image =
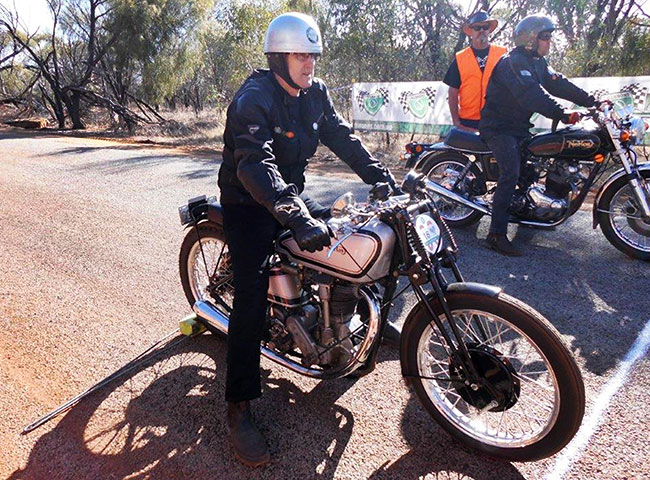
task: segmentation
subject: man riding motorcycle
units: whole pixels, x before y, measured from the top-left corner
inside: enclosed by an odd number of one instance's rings
[[[234,285],[234,301],[229,323],[226,384],[227,422],[236,457],[249,466],[262,465],[270,460],[265,440],[251,419],[249,401],[261,396],[260,373],[260,346],[265,326],[269,277],[268,261],[278,229],[282,226],[291,229],[300,248],[314,253],[331,244],[327,225],[317,218],[326,210],[302,196],[308,159],[314,154],[319,143],[323,143],[345,162],[368,184],[383,182],[396,187],[394,177],[366,149],[334,108],[324,83],[313,77],[315,64],[322,52],[322,41],[318,26],[312,17],[299,13],[287,13],[277,17],[269,24],[264,43],[264,50],[270,70],[255,70],[244,83],[228,108],[224,139],[223,162],[219,171],[219,184],[224,215],[224,231],[232,262]]]
[[[515,48],[501,58],[494,70],[487,89],[485,105],[481,112],[479,127],[481,137],[494,153],[499,169],[499,177],[493,200],[492,218],[487,241],[489,247],[504,255],[518,256],[522,253],[507,239],[508,211],[520,174],[521,154],[520,147],[522,140],[530,135],[529,129],[533,126],[529,118],[536,112],[555,120],[561,120],[565,123],[576,123],[580,116],[575,112],[567,112],[545,92],[567,100],[588,108],[596,104],[594,97],[578,87],[548,65],[544,57],[549,52],[552,33],[556,28],[549,17],[541,15],[530,15],[519,22],[514,30]]]

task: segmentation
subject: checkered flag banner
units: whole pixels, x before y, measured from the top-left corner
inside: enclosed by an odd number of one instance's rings
[[[385,88],[381,87],[374,90],[372,94],[369,92],[364,90],[360,91],[357,97],[357,102],[360,110],[365,110],[370,113],[366,107],[365,101],[368,97],[372,97],[379,96],[382,100],[384,105],[390,103],[389,96],[389,91]]]
[[[436,94],[436,90],[431,87],[427,87],[417,93],[410,91],[402,91],[398,99],[403,111],[406,115],[410,110],[409,104],[409,100],[411,96],[423,93],[427,96],[428,100],[430,106],[433,106],[435,100]]]
[[[641,86],[639,83],[633,83],[625,86],[621,88],[621,91],[629,93],[633,96],[634,102],[634,110],[642,110],[645,105],[646,97],[649,88]]]
[[[646,96],[648,92],[648,88],[638,83],[632,83],[622,87],[616,92],[603,89],[599,89],[591,91],[590,92],[596,99],[605,98],[610,94],[617,93],[628,93],[633,97],[635,111],[643,111],[645,106]]]
[[[589,92],[594,98],[599,99],[605,96],[610,93],[612,93],[607,90],[603,89],[597,89]]]

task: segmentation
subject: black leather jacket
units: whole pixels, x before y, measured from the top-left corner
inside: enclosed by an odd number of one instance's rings
[[[389,171],[367,151],[358,138],[352,134],[351,127],[336,113],[324,84],[319,80],[315,80],[310,88],[302,91],[299,97],[292,97],[282,88],[269,70],[256,70],[242,85],[228,108],[224,139],[223,162],[220,168],[218,182],[221,192],[221,204],[236,204],[263,205],[283,223],[274,210],[274,206],[294,197],[303,190],[305,181],[304,172],[309,159],[315,152],[319,141],[328,147],[367,183],[387,182],[394,184],[394,180]]]
[[[572,83],[561,74],[554,71],[543,58],[536,57],[525,51],[523,47],[517,47],[502,57],[496,65],[489,82],[486,93],[486,102],[482,110],[479,128],[482,138],[486,139],[499,134],[519,136],[527,136],[531,127],[530,117],[536,112],[548,118],[560,120],[564,113],[564,109],[547,94],[568,100],[578,105],[590,108],[594,103],[594,97]]]

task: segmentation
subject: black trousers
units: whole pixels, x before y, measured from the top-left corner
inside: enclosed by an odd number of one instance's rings
[[[494,154],[499,168],[499,177],[496,189],[493,197],[492,212],[492,217],[489,232],[495,234],[506,234],[508,225],[509,215],[509,209],[518,181],[520,173],[521,163],[520,145],[523,138],[510,135],[497,135],[489,138],[486,142]]]
[[[273,242],[280,225],[263,206],[223,205],[224,217],[224,231],[231,256],[234,278],[234,291],[233,310],[230,317],[228,337],[226,387],[225,397],[227,401],[235,402],[254,399],[261,396],[260,373],[260,343],[264,333],[267,305],[268,278],[269,270],[268,260],[273,250]]]
[[[273,242],[281,226],[266,208],[258,206],[223,204],[224,230],[232,261],[234,290],[233,310],[230,316],[227,346],[226,400],[233,402],[252,400],[261,396],[260,370],[260,343],[265,333],[265,328],[269,271],[269,258],[273,252]],[[323,218],[329,216],[329,210],[307,196],[301,195],[312,217]]]

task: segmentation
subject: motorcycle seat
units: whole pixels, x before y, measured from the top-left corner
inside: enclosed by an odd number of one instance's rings
[[[207,216],[210,221],[219,225],[223,225],[223,209],[219,202],[214,201],[207,203]]]
[[[444,142],[448,146],[457,150],[478,153],[490,153],[490,149],[480,138],[478,134],[467,132],[456,128],[452,128]]]

